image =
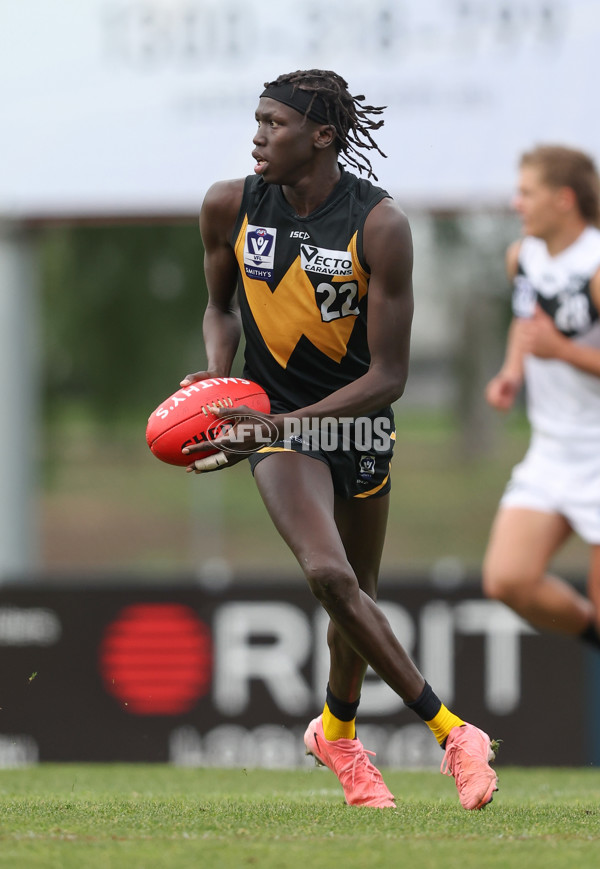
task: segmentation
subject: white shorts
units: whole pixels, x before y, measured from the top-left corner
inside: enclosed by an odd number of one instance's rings
[[[564,516],[577,534],[586,542],[593,545],[600,544],[600,444],[593,442],[561,441],[534,433],[529,449],[522,462],[516,465],[500,502],[501,507],[520,507]]]

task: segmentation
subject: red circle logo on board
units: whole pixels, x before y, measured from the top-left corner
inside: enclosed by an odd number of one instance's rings
[[[200,697],[207,693],[212,675],[212,648],[210,630],[189,607],[178,604],[149,603],[131,605],[122,610],[118,617],[107,626],[99,650],[99,666],[104,686],[108,693],[117,698],[125,710],[135,715],[178,715],[189,711]]]

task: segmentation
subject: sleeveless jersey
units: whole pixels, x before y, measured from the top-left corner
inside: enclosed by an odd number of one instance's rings
[[[590,226],[585,229],[573,244],[554,257],[549,255],[545,242],[539,238],[527,237],[522,242],[519,254],[518,272],[514,280],[513,311],[517,317],[531,317],[536,303],[552,318],[558,330],[575,342],[600,349],[600,325],[599,314],[590,293],[590,280],[600,267],[600,230]],[[525,376],[528,414],[533,430],[554,437],[566,437],[581,440],[600,439],[600,379],[558,359],[544,359],[529,355],[525,359]]]
[[[246,343],[244,375],[262,385],[270,398],[273,412],[284,412],[315,403],[365,373],[371,363],[367,340],[367,304],[369,270],[363,256],[362,239],[364,223],[369,211],[389,194],[343,169],[341,178],[329,197],[307,217],[298,216],[285,198],[280,186],[268,184],[259,176],[249,176],[245,181],[241,206],[231,240],[239,267],[238,294]]]

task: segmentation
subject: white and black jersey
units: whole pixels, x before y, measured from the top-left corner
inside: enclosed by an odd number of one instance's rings
[[[599,313],[590,293],[590,280],[600,268],[600,230],[590,226],[584,230],[574,243],[555,256],[550,256],[545,241],[527,236],[520,246],[517,275],[514,280],[513,311],[518,318],[532,316],[536,303],[552,318],[558,330],[572,341],[600,349],[600,324]],[[600,379],[558,359],[547,359],[528,355],[525,359],[525,374],[528,414],[533,430],[551,436],[600,441]]]

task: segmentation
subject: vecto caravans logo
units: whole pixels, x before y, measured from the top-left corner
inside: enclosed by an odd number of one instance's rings
[[[348,250],[342,251],[326,249],[307,244],[301,244],[301,266],[304,271],[333,276],[351,276],[353,272],[353,264],[351,255]]]

